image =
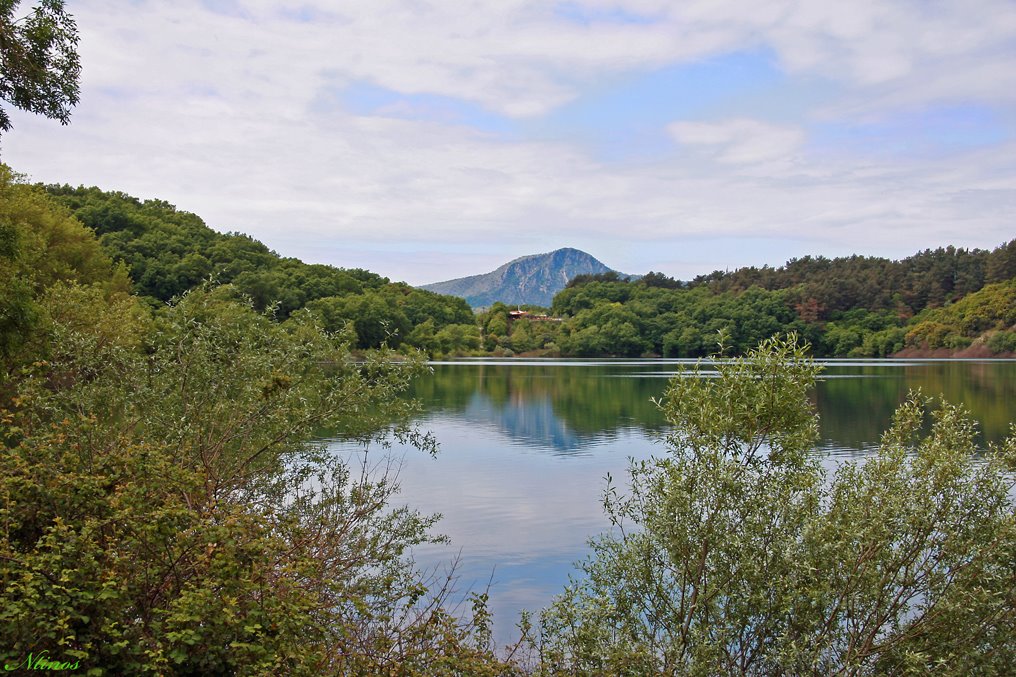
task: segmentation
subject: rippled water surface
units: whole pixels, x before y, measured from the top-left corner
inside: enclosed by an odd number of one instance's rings
[[[651,400],[662,396],[670,377],[695,363],[676,360],[490,360],[436,361],[433,374],[416,382],[413,394],[424,403],[425,412],[418,424],[436,434],[442,448],[436,459],[396,444],[387,452],[373,448],[368,455],[388,453],[401,460],[402,501],[422,511],[444,515],[438,530],[451,538],[450,545],[420,547],[414,555],[422,566],[441,566],[458,557],[459,590],[481,590],[489,584],[498,638],[508,641],[520,609],[540,610],[566,583],[575,563],[587,554],[586,540],[607,528],[601,501],[607,473],[623,481],[629,458],[642,459],[667,452],[661,441],[667,424]],[[841,459],[864,456],[874,448],[897,406],[912,388],[966,405],[981,426],[984,441],[1001,439],[1016,416],[1016,360],[829,360],[813,397],[822,423],[818,450],[832,466]],[[346,455],[364,452],[342,442],[331,442],[333,452]]]

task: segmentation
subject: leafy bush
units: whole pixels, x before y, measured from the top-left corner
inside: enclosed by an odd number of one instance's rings
[[[390,429],[428,450],[434,442],[404,424],[413,407],[397,396],[423,364],[377,352],[355,361],[343,336],[325,334],[305,311],[280,324],[240,301],[230,288],[196,291],[152,317],[136,299],[107,300],[100,288],[62,286],[47,296],[48,358],[26,366],[6,385],[14,393],[1,411],[4,450],[0,460],[0,578],[0,661],[14,662],[41,648],[75,661],[94,674],[335,674],[428,673],[439,668],[481,674],[497,666],[481,628],[446,610],[450,590],[442,579],[432,587],[407,557],[409,546],[429,540],[435,518],[389,504],[398,486],[383,461],[351,466],[310,442],[324,430],[366,442]]]
[[[583,578],[573,582],[542,616],[536,647],[544,674],[898,674],[903,673],[1002,674],[1016,662],[1016,603],[1012,583],[1016,574],[1016,522],[1013,499],[1016,437],[981,458],[975,445],[975,428],[961,409],[913,395],[899,410],[876,455],[864,462],[844,462],[830,478],[811,451],[818,431],[808,394],[818,370],[794,340],[772,339],[742,359],[716,364],[716,379],[688,372],[673,380],[662,405],[672,425],[669,457],[632,464],[628,495],[610,483],[604,501],[613,530],[592,543],[593,556],[582,565]]]
[[[1016,352],[1016,332],[1010,331],[1000,331],[991,335],[987,342],[989,349],[996,353],[1009,352]]]

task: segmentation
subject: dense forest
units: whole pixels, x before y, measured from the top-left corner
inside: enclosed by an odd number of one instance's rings
[[[232,285],[260,311],[269,310],[281,321],[303,308],[312,311],[328,331],[352,330],[357,348],[417,348],[432,356],[455,354],[700,357],[713,353],[719,343],[728,354],[742,354],[772,333],[793,331],[809,341],[816,356],[962,355],[979,356],[1011,354],[1016,348],[1016,239],[991,251],[949,248],[930,249],[898,261],[872,257],[803,257],[779,267],[745,268],[679,281],[654,271],[632,281],[611,273],[578,276],[554,297],[551,308],[528,308],[535,315],[546,313],[562,321],[513,318],[507,305],[497,303],[475,316],[464,300],[419,289],[361,269],[343,269],[281,257],[245,234],[216,232],[198,217],[159,200],[141,201],[122,193],[64,186],[44,186],[45,193],[96,234],[101,250],[131,282],[135,293],[157,306],[207,282]]]
[[[343,269],[282,257],[244,234],[215,232],[198,217],[159,200],[141,201],[122,193],[64,186],[47,186],[43,189],[85,226],[93,230],[105,255],[126,267],[136,293],[154,304],[164,303],[204,283],[230,284],[250,299],[257,311],[270,310],[279,321],[306,307],[314,311],[328,331],[339,331],[349,322],[360,348],[408,345],[449,350],[476,348],[476,344],[458,338],[476,333],[472,310],[463,300],[418,289],[361,269]]]
[[[97,675],[150,674],[426,674],[446,663],[470,674],[497,674],[500,662],[487,647],[484,598],[453,598],[450,579],[428,577],[406,556],[412,546],[440,538],[430,532],[436,518],[390,502],[399,486],[382,464],[356,467],[322,453],[321,432],[365,443],[394,435],[432,453],[436,442],[409,424],[416,407],[400,394],[425,367],[421,359],[358,347],[361,338],[349,329],[329,333],[314,312],[252,301],[254,281],[300,280],[299,302],[376,301],[433,303],[455,309],[459,302],[395,285],[368,273],[308,266],[279,258],[245,237],[215,235],[197,220],[162,203],[140,203],[119,195],[62,195],[107,216],[101,237],[75,217],[63,203],[0,165],[0,577],[0,661],[7,670],[59,669]],[[234,283],[202,283],[185,271],[188,265],[204,265],[193,251],[221,264]],[[141,278],[132,285],[123,258]],[[465,602],[476,615],[452,611]]]
[[[634,356],[699,357],[713,353],[719,343],[727,353],[742,354],[772,333],[793,331],[810,342],[815,355],[830,357],[863,356],[882,357],[895,354],[983,356],[1013,353],[1016,348],[1016,248],[1015,239],[991,251],[944,248],[924,251],[899,261],[859,256],[830,259],[815,256],[792,260],[780,268],[745,268],[732,272],[716,272],[684,283],[654,271],[636,280],[625,280],[614,274],[579,276],[556,295],[548,312],[563,322],[512,320],[507,307],[496,304],[479,316],[487,351],[541,351],[572,356]]]

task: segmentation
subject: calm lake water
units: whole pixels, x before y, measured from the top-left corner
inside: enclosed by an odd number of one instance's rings
[[[588,555],[587,540],[607,528],[601,502],[606,474],[623,481],[629,458],[642,459],[667,453],[661,439],[667,424],[650,399],[662,396],[669,378],[689,360],[522,360],[473,359],[433,363],[434,374],[418,380],[413,393],[426,408],[418,423],[436,434],[442,449],[436,458],[396,444],[389,451],[371,450],[370,455],[390,454],[401,461],[402,502],[427,513],[443,514],[437,530],[451,538],[450,545],[420,547],[413,555],[423,567],[444,567],[457,556],[458,590],[482,590],[489,584],[497,640],[508,642],[521,609],[540,610],[567,582],[576,562]],[[817,450],[829,464],[870,453],[899,403],[912,388],[965,405],[980,424],[984,441],[1002,439],[1016,415],[1016,360],[828,360],[814,396],[821,423],[821,437]],[[339,441],[329,443],[334,453],[348,455],[364,452]]]

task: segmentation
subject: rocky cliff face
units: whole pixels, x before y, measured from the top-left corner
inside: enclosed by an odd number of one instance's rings
[[[612,270],[587,253],[571,248],[562,248],[552,252],[521,257],[503,265],[489,273],[425,285],[423,289],[464,298],[473,307],[487,307],[498,301],[509,305],[526,304],[549,306],[554,295],[565,287],[568,281],[579,274],[600,274]]]

